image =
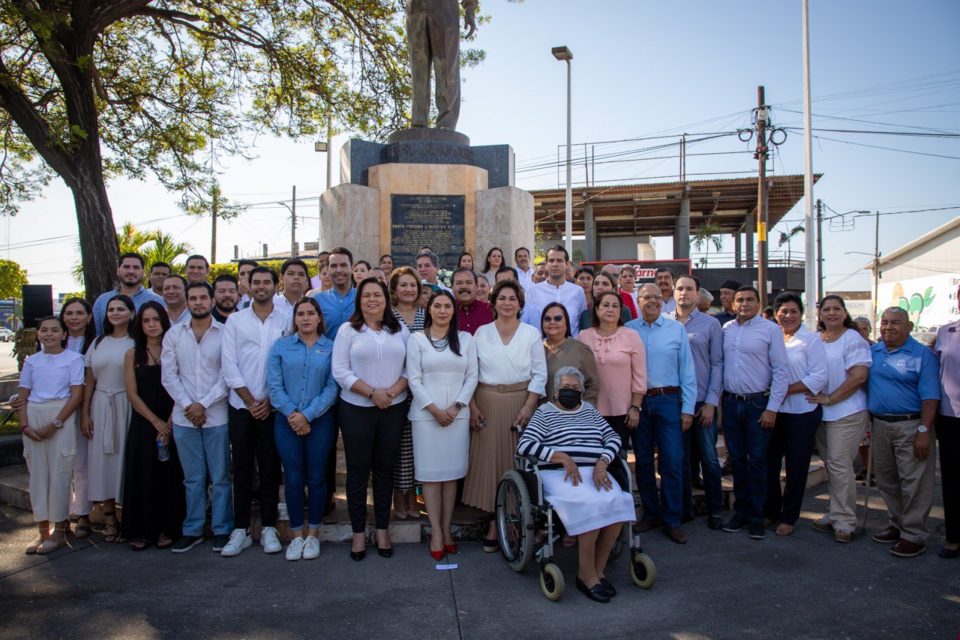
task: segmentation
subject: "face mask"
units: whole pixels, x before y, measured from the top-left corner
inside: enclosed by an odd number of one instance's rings
[[[581,403],[582,393],[580,390],[565,388],[558,391],[558,400],[561,406],[567,409],[572,409],[576,407]]]

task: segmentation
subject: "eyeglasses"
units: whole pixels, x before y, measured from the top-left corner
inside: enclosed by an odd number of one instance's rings
[[[547,322],[560,322],[564,320],[564,316],[562,315],[558,315],[554,316],[544,316],[544,321]]]

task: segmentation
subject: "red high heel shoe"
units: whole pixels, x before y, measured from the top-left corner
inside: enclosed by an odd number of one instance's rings
[[[439,561],[443,558],[444,552],[443,550],[433,551],[435,550],[430,550],[430,554],[433,559],[437,561]]]
[[[454,544],[444,545],[444,548],[446,552],[452,554],[456,554],[457,552],[457,548],[455,542]]]

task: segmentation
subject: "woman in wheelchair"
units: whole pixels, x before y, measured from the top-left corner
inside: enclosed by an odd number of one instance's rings
[[[555,397],[537,409],[518,441],[518,454],[561,466],[562,468],[542,470],[540,474],[544,495],[559,516],[568,534],[579,537],[579,565],[576,585],[587,597],[599,602],[607,602],[617,591],[604,575],[608,559],[624,523],[636,521],[633,497],[621,488],[607,473],[607,467],[615,459],[620,447],[620,438],[592,405],[581,401],[585,378],[577,368],[563,367],[556,372],[554,381]]]

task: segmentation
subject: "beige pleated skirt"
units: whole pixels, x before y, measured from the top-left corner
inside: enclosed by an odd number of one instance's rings
[[[471,432],[468,469],[463,488],[463,503],[488,512],[494,512],[497,487],[504,472],[513,468],[518,436],[511,428],[518,413],[527,399],[527,381],[510,385],[490,385],[482,383],[477,386],[475,397],[485,421],[485,428]]]

